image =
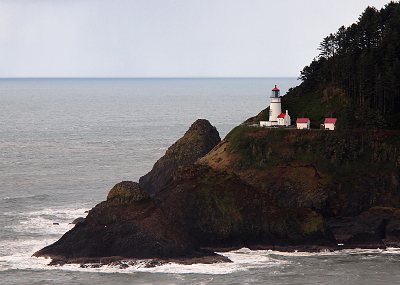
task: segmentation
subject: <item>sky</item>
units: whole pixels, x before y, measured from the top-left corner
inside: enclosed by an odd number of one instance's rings
[[[302,69],[318,55],[318,47],[323,38],[337,31],[340,26],[349,26],[356,21],[368,5],[380,9],[390,1],[371,0],[209,0],[0,0],[0,78],[25,77],[214,77],[298,77]]]

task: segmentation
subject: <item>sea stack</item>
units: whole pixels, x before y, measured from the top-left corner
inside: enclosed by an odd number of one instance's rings
[[[197,119],[186,132],[183,137],[176,141],[173,145],[169,147],[164,156],[157,161],[150,172],[140,178],[139,183],[151,196],[164,186],[168,179],[180,166],[193,163],[213,149],[221,140],[217,129],[211,125],[209,121],[204,119]]]

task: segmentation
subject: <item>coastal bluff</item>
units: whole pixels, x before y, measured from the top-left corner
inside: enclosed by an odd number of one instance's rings
[[[137,259],[182,260],[186,262],[195,259],[199,262],[209,262],[228,261],[224,257],[217,255],[213,251],[246,247],[255,249],[290,248],[294,246],[301,248],[329,247],[334,245],[335,239],[326,222],[321,215],[312,210],[304,208],[293,209],[284,205],[268,192],[247,183],[237,175],[222,169],[214,169],[210,166],[192,163],[179,166],[166,182],[154,195],[150,195],[139,183],[128,181],[120,182],[111,189],[106,200],[100,203],[90,210],[86,218],[79,222],[56,242],[38,251],[33,255],[53,258],[53,264],[109,261],[120,260],[124,258]]]
[[[258,127],[236,126],[222,142],[197,162],[215,169],[222,169],[235,174],[254,187],[258,187],[271,194],[282,204],[293,209],[300,207],[313,210],[322,215],[327,222],[338,243],[343,247],[380,248],[400,246],[400,231],[398,226],[400,222],[400,174],[399,170],[400,154],[400,130],[385,130],[375,131],[358,129],[351,132],[338,130],[333,131],[319,130],[273,129]]]
[[[397,132],[385,132],[370,134],[358,133],[354,136],[344,136],[339,132],[285,129],[269,129],[257,127],[237,126],[218,145],[194,163],[181,165],[170,175],[164,185],[151,196],[139,183],[128,181],[119,182],[108,192],[107,200],[96,205],[85,218],[56,242],[38,251],[33,255],[53,258],[53,264],[110,261],[125,259],[154,259],[163,261],[196,262],[219,262],[227,259],[213,252],[240,248],[313,251],[349,248],[382,248],[400,245],[400,188],[398,166],[400,154],[400,137]],[[367,143],[364,138],[372,134]],[[184,146],[190,148],[188,141]]]

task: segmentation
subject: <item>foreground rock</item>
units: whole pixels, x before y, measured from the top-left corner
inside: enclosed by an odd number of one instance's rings
[[[182,138],[181,138],[168,148],[164,156],[159,159],[154,165],[151,171],[139,179],[139,183],[148,193],[153,194],[161,188],[172,174],[177,170],[180,165],[191,164],[201,157],[205,155],[217,145],[221,140],[218,132],[215,127],[210,124],[206,119],[197,119],[191,126]]]
[[[90,210],[84,222],[78,223],[57,242],[38,251],[33,255],[50,257],[58,261],[69,262],[80,262],[87,259],[94,260],[105,257],[126,258],[167,258],[187,256],[187,257],[202,256],[195,240],[191,237],[178,225],[166,219],[163,210],[136,182],[120,182],[110,191],[107,201],[102,202]]]
[[[289,209],[282,205],[271,195],[258,188],[253,187],[241,181],[238,176],[227,172],[214,170],[210,167],[201,165],[187,165],[178,170],[153,199],[135,182],[122,182],[113,187],[109,193],[106,201],[102,202],[90,210],[85,220],[77,224],[58,241],[38,251],[33,255],[53,258],[53,264],[97,262],[101,260],[111,262],[128,258],[135,259],[180,260],[184,262],[207,262],[226,261],[226,258],[213,254],[215,250],[239,248],[243,246],[251,248],[274,248],[274,246],[329,245],[334,244],[334,238],[322,217],[313,211],[305,209]]]

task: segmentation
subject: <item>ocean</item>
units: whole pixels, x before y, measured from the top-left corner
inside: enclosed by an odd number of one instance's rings
[[[271,89],[277,84],[282,96],[290,88],[299,84],[296,78],[269,78],[219,79],[0,79],[0,284],[236,284],[400,284],[400,249],[376,250],[350,250],[313,253],[265,251],[252,251],[246,248],[222,254],[234,261],[229,263],[185,265],[169,264],[147,269],[144,262],[123,269],[117,266],[105,266],[98,268],[82,268],[78,265],[48,266],[49,260],[31,257],[34,252],[58,239],[73,226],[71,222],[105,199],[109,190],[117,183],[125,180],[138,181],[140,177],[150,171],[153,165],[165,152],[170,145],[180,138],[196,119],[208,119],[218,130],[222,139],[234,127],[268,106]]]

